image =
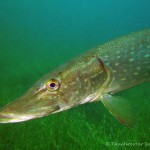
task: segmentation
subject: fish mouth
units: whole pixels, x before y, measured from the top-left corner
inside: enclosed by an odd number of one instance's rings
[[[29,104],[26,108],[26,106],[22,107],[23,106],[19,107],[19,103],[16,105],[14,105],[15,101],[11,103],[10,104],[5,106],[4,108],[0,110],[0,123],[14,123],[21,122],[37,118],[40,118],[48,115],[54,113],[54,112],[59,110],[59,107],[58,106],[52,107],[46,106],[44,105],[39,107],[35,106],[37,105],[29,107]]]
[[[37,118],[40,118],[48,115],[53,113],[54,112],[59,110],[59,107],[57,106],[46,106],[47,103],[41,104],[41,106],[37,105],[25,105],[23,106],[18,103],[17,102],[17,106],[15,103],[16,103],[15,101],[11,103],[0,110],[0,123],[14,123],[21,122]],[[22,102],[21,103],[22,105]]]
[[[47,96],[46,90],[44,90],[37,92],[33,94],[33,90],[29,90],[27,93],[18,99],[8,104],[1,109],[0,110],[0,123],[12,123],[25,121],[46,116],[55,112],[56,110],[57,112],[60,108],[55,99],[51,99],[51,98]]]
[[[35,114],[31,113],[22,113],[22,114],[15,111],[8,111],[10,112],[3,110],[1,110],[0,113],[0,123],[14,123],[26,121],[37,118],[40,118],[48,115],[49,114],[53,113],[54,112],[58,110],[56,109],[54,109],[50,111],[46,112],[42,112],[42,113],[40,112]]]
[[[19,115],[11,113],[1,112],[0,113],[0,123],[12,123],[25,121],[30,120],[34,118],[32,115]]]

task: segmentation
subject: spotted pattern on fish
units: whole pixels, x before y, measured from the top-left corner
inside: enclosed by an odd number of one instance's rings
[[[124,36],[120,38],[100,46],[94,49],[93,51],[99,58],[103,59],[105,63],[109,64],[109,65],[113,72],[114,79],[108,91],[112,93],[120,91],[136,85],[147,81],[150,81],[150,29],[148,29],[143,31],[130,34],[131,35]],[[118,89],[118,86],[115,85],[120,85]]]
[[[106,74],[103,69],[99,64],[98,60],[102,60],[105,65],[109,67],[109,71],[111,70],[113,74],[112,80],[110,84],[105,92],[115,93],[120,91],[142,83],[150,80],[150,29],[145,30],[127,35],[112,41],[108,42],[93,49],[68,63],[63,69],[63,80],[67,85],[69,91],[70,86],[69,82],[73,82],[74,85],[77,85],[79,81],[83,85],[78,87],[78,97],[79,101],[86,99],[87,95],[92,95],[95,93],[97,93],[106,80]],[[71,99],[74,101],[74,95]]]

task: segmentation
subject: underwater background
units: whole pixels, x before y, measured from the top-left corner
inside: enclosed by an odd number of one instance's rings
[[[84,52],[100,44],[108,41],[119,36],[150,27],[150,0],[82,0],[32,0],[4,0],[0,2],[0,108],[22,95],[27,90],[42,76],[53,69],[57,66],[62,64]],[[106,150],[113,149],[117,150],[122,149],[150,149],[150,83],[146,83],[141,85],[116,94],[124,97],[130,100],[136,113],[137,124],[135,128],[130,129],[120,124],[106,109],[101,102],[90,103],[59,113],[48,116],[44,118],[37,119],[26,122],[10,124],[0,124],[0,150],[22,150],[26,149],[55,150]],[[126,144],[131,143],[131,145]]]

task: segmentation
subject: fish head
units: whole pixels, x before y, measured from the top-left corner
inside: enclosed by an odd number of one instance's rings
[[[42,117],[46,116],[50,114],[59,112],[68,109],[77,105],[81,102],[80,101],[85,93],[85,90],[82,89],[83,85],[82,81],[80,77],[80,76],[76,70],[72,71],[67,69],[68,70],[62,70],[58,69],[58,70],[51,72],[45,76],[40,79],[37,83],[22,96],[16,100],[13,101],[4,107],[0,110],[0,123],[5,123],[20,122]]]

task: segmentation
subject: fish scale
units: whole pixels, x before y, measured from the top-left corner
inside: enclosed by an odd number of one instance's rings
[[[111,93],[117,92],[147,81],[150,81],[150,29],[139,32],[131,34],[115,40],[111,42],[107,43],[102,46],[100,46],[93,50],[94,53],[99,57],[107,64],[109,65],[113,72],[114,69],[116,73],[112,73],[114,78],[108,90],[108,92],[113,92]],[[119,90],[116,85],[117,84],[118,85],[119,83]],[[123,71],[126,70],[126,73]],[[139,69],[136,68],[138,67]]]

